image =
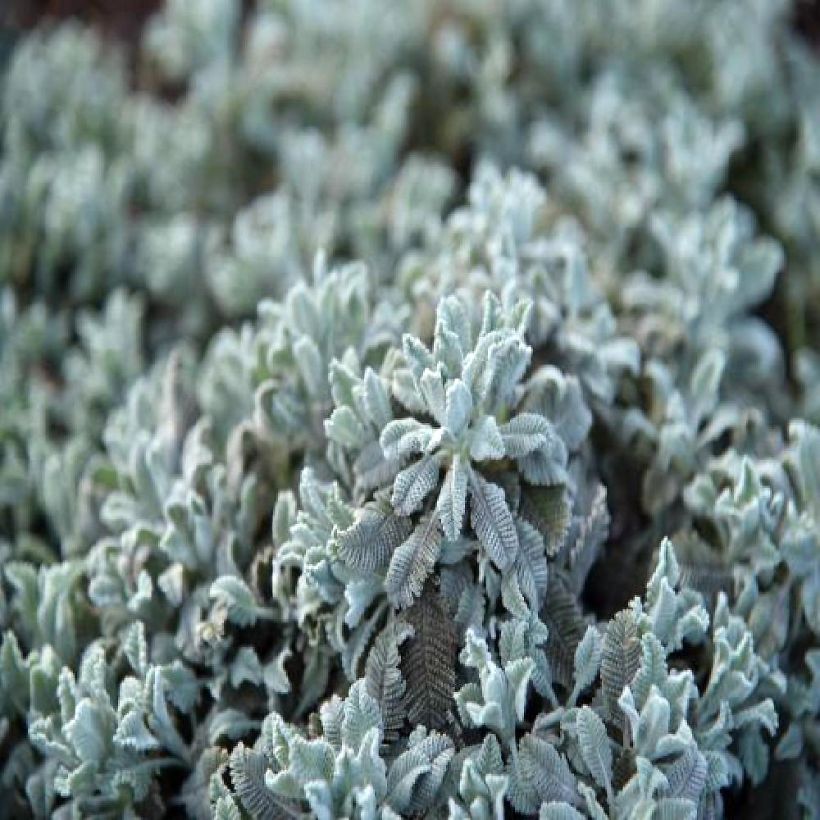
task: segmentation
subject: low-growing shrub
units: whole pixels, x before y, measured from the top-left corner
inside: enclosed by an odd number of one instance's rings
[[[617,819],[820,816],[820,62],[792,24],[797,0],[389,0],[167,0],[131,52],[74,22],[19,34],[2,73],[0,137],[0,815],[16,818],[498,818]]]

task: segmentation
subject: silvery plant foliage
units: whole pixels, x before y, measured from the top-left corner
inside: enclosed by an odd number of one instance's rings
[[[166,0],[130,45],[74,21],[16,33],[0,70],[0,814],[13,818],[404,818],[594,820],[820,817],[820,74],[816,46],[795,27],[798,0],[527,0],[388,3],[378,0]]]

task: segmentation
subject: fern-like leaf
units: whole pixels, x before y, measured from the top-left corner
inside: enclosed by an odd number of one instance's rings
[[[444,725],[453,705],[456,678],[457,636],[454,622],[435,588],[428,582],[420,598],[403,613],[404,620],[413,627],[413,636],[408,639],[402,652],[401,670],[407,683],[407,714],[411,723],[424,725],[429,729],[437,729]]]
[[[618,700],[627,684],[631,681],[638,669],[641,655],[641,644],[638,634],[636,621],[632,612],[626,610],[616,614],[612,621],[608,624],[604,639],[601,674],[604,702],[611,720],[621,720],[622,714]]]
[[[471,523],[480,542],[493,562],[500,570],[505,571],[512,565],[517,556],[519,545],[517,532],[503,490],[495,484],[487,481],[476,471],[470,470],[470,495]]]
[[[571,687],[573,680],[575,651],[584,634],[586,625],[574,595],[568,590],[565,584],[556,573],[550,579],[545,604],[540,617],[549,630],[549,636],[545,648],[555,681],[566,687]]]
[[[440,467],[439,459],[434,456],[426,456],[399,472],[394,481],[391,502],[397,513],[402,516],[409,516],[420,508],[427,496],[437,486]]]
[[[366,692],[378,701],[384,724],[384,738],[387,743],[393,742],[397,738],[406,714],[406,704],[405,700],[406,684],[399,667],[401,659],[398,646],[412,634],[412,628],[405,624],[390,623],[377,637],[369,654],[365,667]]]
[[[364,507],[357,515],[353,524],[337,536],[338,551],[341,558],[350,567],[364,573],[372,573],[386,566],[397,547],[407,538],[411,528],[410,522],[395,515],[391,510],[387,510],[377,503],[373,503]]]
[[[468,473],[461,456],[456,454],[446,475],[437,503],[437,510],[446,537],[451,540],[457,539],[461,534],[466,508]]]
[[[566,802],[557,802],[553,801],[542,805],[539,811],[539,820],[584,820],[584,815]]]
[[[585,763],[596,783],[607,791],[609,797],[612,793],[611,781],[612,777],[612,752],[604,723],[596,713],[587,706],[583,706],[577,714],[576,723],[581,753]]]
[[[517,758],[517,765],[512,766],[509,796],[514,808],[524,814],[531,814],[538,810],[541,803],[555,801],[576,805],[579,801],[576,786],[576,779],[563,756],[548,741],[530,734],[524,736],[519,743]]]
[[[588,513],[581,523],[577,537],[569,555],[569,564],[573,590],[580,594],[592,566],[599,556],[603,545],[608,537],[610,524],[610,516],[608,511],[606,490],[602,485],[598,485]]]
[[[240,742],[230,756],[230,773],[234,791],[245,809],[256,820],[285,820],[294,816],[294,806],[268,789],[265,783],[265,774],[267,766],[266,758],[260,753],[248,748]]]
[[[543,535],[548,556],[553,557],[559,552],[565,541],[572,521],[572,509],[563,486],[542,487],[530,486],[522,493],[519,513]]]
[[[697,803],[706,784],[708,765],[705,757],[697,748],[691,746],[671,764],[665,772],[669,785],[669,796],[687,799]]]
[[[517,518],[515,523],[519,544],[519,549],[515,564],[515,568],[520,589],[532,610],[537,612],[545,597],[549,579],[547,562],[542,538],[537,530],[523,519]]]
[[[424,584],[434,567],[440,551],[442,535],[438,518],[433,512],[424,517],[404,543],[396,549],[392,556],[385,580],[385,590],[392,604],[402,608],[410,606],[415,598],[421,594]]]
[[[213,816],[215,820],[241,820],[241,813],[233,800],[230,797],[224,796],[219,798],[214,806]]]

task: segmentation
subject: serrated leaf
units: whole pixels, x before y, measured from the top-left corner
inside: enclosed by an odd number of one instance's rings
[[[352,409],[346,406],[342,406],[334,409],[329,419],[324,422],[325,433],[329,439],[345,447],[353,449],[363,446],[367,438],[367,434],[364,427]]]
[[[399,667],[401,660],[398,646],[414,633],[410,625],[390,623],[377,637],[369,654],[365,666],[365,680],[368,694],[378,701],[384,724],[384,739],[389,743],[397,738],[406,713],[406,705],[405,700],[406,684]]]
[[[214,820],[241,820],[241,814],[238,808],[234,802],[230,797],[225,796],[218,798],[214,806],[214,810],[213,814]]]
[[[114,741],[117,746],[140,752],[145,752],[159,747],[159,742],[148,730],[145,725],[143,715],[138,711],[131,711],[121,719],[114,736]]]
[[[486,414],[477,421],[470,431],[470,458],[475,461],[496,460],[503,458],[505,454],[503,440],[494,417]]]
[[[455,541],[461,535],[466,508],[468,477],[468,469],[460,455],[456,453],[448,470],[438,499],[436,508],[444,531],[445,537],[451,541]]]
[[[375,572],[387,566],[397,547],[406,540],[411,530],[410,522],[375,504],[366,506],[357,512],[355,521],[349,528],[339,533],[336,537],[340,558],[352,568],[365,573]]]
[[[425,452],[432,439],[433,431],[431,427],[412,418],[405,418],[392,421],[384,427],[380,435],[379,441],[386,459],[390,460],[407,458],[409,456]]]
[[[109,716],[100,705],[96,704],[88,698],[84,698],[78,704],[73,720],[66,725],[65,732],[80,758],[83,762],[101,764],[109,753],[108,742],[113,733],[112,719],[113,715]]]
[[[529,733],[520,740],[518,751],[518,767],[511,769],[510,799],[514,808],[521,813],[534,813],[543,802],[564,802],[575,805],[578,801],[575,777],[562,755],[548,742]]]
[[[440,425],[444,425],[446,414],[445,410],[446,396],[441,367],[434,370],[426,369],[419,380],[422,395],[428,412],[436,421]]]
[[[393,417],[389,394],[382,380],[371,368],[367,368],[364,375],[362,397],[371,420],[378,429],[382,429],[391,421]]]
[[[618,701],[625,686],[631,681],[638,669],[640,659],[641,645],[634,616],[630,611],[623,611],[618,613],[608,625],[605,633],[601,669],[601,675],[604,701],[612,720],[620,719],[621,713]]]
[[[553,573],[550,577],[545,603],[541,615],[541,619],[547,627],[549,634],[546,646],[546,651],[554,679],[565,687],[571,687],[574,673],[574,658],[576,649],[584,634],[586,625],[575,597],[567,588],[557,573]]]
[[[424,516],[411,534],[395,551],[391,559],[385,580],[385,592],[392,603],[398,607],[409,607],[421,593],[426,579],[432,572],[440,552],[442,536],[438,516],[432,513]]]
[[[519,544],[519,550],[515,562],[515,570],[520,590],[526,599],[530,607],[534,612],[538,611],[546,595],[549,578],[547,562],[542,538],[538,531],[524,520],[516,517],[515,523]]]
[[[555,435],[548,419],[533,413],[520,413],[507,423],[498,428],[502,439],[506,457],[515,458],[523,457],[547,444],[549,435]]]
[[[440,468],[440,460],[434,456],[426,456],[398,473],[394,481],[391,503],[398,514],[404,516],[409,516],[421,507],[425,499],[438,483]]]
[[[576,648],[574,660],[575,678],[574,691],[580,692],[592,683],[598,672],[602,655],[602,642],[598,630],[593,626],[588,626],[583,638]]]
[[[576,727],[578,734],[581,754],[593,778],[597,784],[611,795],[612,761],[612,751],[606,729],[603,722],[594,711],[587,706],[583,706],[577,713],[576,720]]]
[[[502,489],[496,485],[487,481],[475,470],[471,470],[469,478],[470,494],[471,523],[481,544],[495,565],[503,572],[511,567],[517,556],[519,544],[514,522]]]
[[[572,522],[572,511],[565,488],[560,486],[550,487],[528,487],[521,494],[520,514],[534,526],[543,536],[548,556],[553,557],[561,550]]]
[[[455,690],[456,676],[457,637],[454,622],[432,584],[428,582],[420,598],[402,614],[403,619],[413,628],[413,635],[403,644],[401,669],[407,683],[407,696],[408,718],[412,725],[423,725],[430,729],[441,728],[453,706],[453,694]]]
[[[246,811],[256,820],[285,820],[292,817],[296,806],[289,801],[275,794],[266,786],[265,779],[267,764],[265,757],[260,753],[247,748],[240,742],[234,749],[230,757],[230,772],[234,790]]]

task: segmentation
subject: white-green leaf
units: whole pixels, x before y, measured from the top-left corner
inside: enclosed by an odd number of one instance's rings
[[[474,470],[470,470],[470,496],[471,522],[480,542],[495,565],[503,571],[512,566],[517,556],[519,545],[516,529],[502,489],[496,485],[486,480]]]
[[[359,448],[365,443],[367,435],[364,427],[352,409],[346,406],[342,406],[334,409],[329,419],[325,421],[325,432],[329,439],[347,448]]]
[[[434,370],[426,369],[419,380],[427,411],[436,421],[440,425],[444,425],[446,414],[445,410],[446,396],[444,383],[441,368]]]
[[[392,511],[382,509],[374,504],[363,508],[357,512],[355,522],[348,528],[337,534],[337,542],[339,555],[346,564],[361,572],[372,573],[386,566],[395,550],[408,536],[411,526],[410,522],[395,515]]]
[[[409,516],[421,507],[425,499],[438,483],[438,478],[440,470],[440,460],[434,456],[425,456],[400,472],[396,477],[394,481],[391,503],[398,514],[402,516]]]
[[[575,689],[580,692],[592,683],[598,672],[600,666],[602,654],[602,639],[597,628],[591,625],[587,627],[583,638],[576,648],[574,660],[575,682]]]
[[[239,626],[252,626],[261,614],[261,609],[258,605],[252,593],[243,580],[234,576],[221,576],[211,584],[210,597],[216,600],[226,607],[228,619]]]
[[[587,706],[583,706],[578,712],[576,718],[576,725],[582,757],[596,783],[601,787],[606,789],[609,795],[611,789],[612,767],[612,753],[605,725],[598,715]]]
[[[433,431],[431,427],[412,418],[407,418],[392,421],[383,429],[380,438],[380,443],[386,459],[402,459],[414,454],[425,452],[431,442],[433,435]]]
[[[438,558],[441,546],[442,535],[437,515],[433,513],[425,516],[405,542],[397,548],[392,556],[385,581],[385,590],[391,602],[398,607],[409,607],[421,593],[425,581],[432,571]]]
[[[471,393],[462,380],[456,379],[448,386],[446,396],[445,427],[455,439],[459,438],[467,426],[472,413],[473,405]]]
[[[494,417],[489,415],[481,417],[470,431],[470,457],[475,461],[495,460],[503,458],[505,454],[503,441]]]
[[[499,427],[499,432],[502,438],[506,457],[520,458],[548,444],[548,435],[554,435],[551,423],[545,417],[532,413],[520,413],[507,423]]]
[[[539,813],[539,820],[585,820],[583,815],[569,804],[564,802],[551,802],[542,804]]]
[[[468,470],[459,454],[455,454],[447,473],[437,503],[437,510],[445,535],[449,540],[454,541],[461,535],[466,508],[468,477]]]

